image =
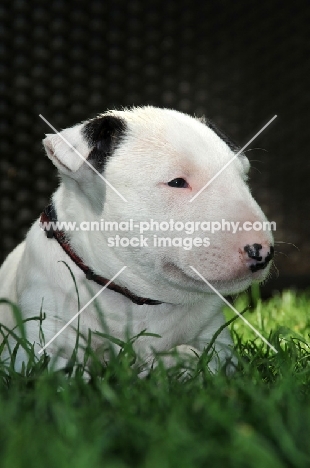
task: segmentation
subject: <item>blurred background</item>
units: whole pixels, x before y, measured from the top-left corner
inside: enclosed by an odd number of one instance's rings
[[[1,261],[24,237],[32,222],[37,219],[58,183],[56,170],[44,154],[41,141],[50,130],[37,114],[42,114],[59,130],[111,108],[147,104],[172,108],[198,116],[206,115],[242,147],[275,113],[279,117],[255,140],[246,153],[252,163],[250,183],[254,195],[270,220],[277,221],[275,271],[264,289],[265,293],[288,287],[304,288],[310,285],[310,160],[309,152],[310,82],[309,43],[310,1],[287,2],[278,0],[267,2],[218,0],[214,1],[174,0],[103,0],[54,0],[50,2],[31,0],[12,0],[1,4],[0,79],[1,90],[0,113],[0,157]]]

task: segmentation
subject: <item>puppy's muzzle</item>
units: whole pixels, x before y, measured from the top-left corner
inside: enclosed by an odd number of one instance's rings
[[[253,273],[261,269],[265,269],[268,264],[274,256],[274,247],[270,245],[268,248],[265,248],[260,244],[255,243],[251,245],[247,244],[244,248],[244,251],[251,260],[249,264],[249,268]]]

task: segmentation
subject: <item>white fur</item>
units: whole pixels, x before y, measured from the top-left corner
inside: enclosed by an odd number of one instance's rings
[[[146,107],[108,113],[125,119],[128,129],[125,137],[106,165],[104,176],[127,200],[127,204],[108,186],[56,135],[47,136],[44,142],[47,153],[59,170],[62,177],[61,183],[53,197],[59,221],[91,221],[103,219],[110,221],[139,221],[160,220],[197,221],[201,220],[264,221],[265,216],[251,195],[245,181],[248,162],[243,155],[238,158],[204,191],[190,204],[189,199],[234,155],[228,146],[208,127],[196,119],[172,110]],[[124,265],[128,266],[115,282],[137,295],[163,301],[161,305],[136,305],[122,295],[107,289],[80,315],[80,330],[87,337],[88,330],[106,332],[120,339],[136,335],[144,329],[161,337],[140,337],[134,345],[142,360],[151,363],[155,352],[164,352],[179,346],[182,353],[202,352],[224,321],[221,310],[222,302],[190,268],[191,264],[223,294],[234,294],[247,288],[254,279],[260,281],[266,277],[268,268],[253,274],[249,269],[249,262],[243,252],[245,244],[261,243],[266,250],[273,240],[269,232],[214,233],[197,232],[193,236],[210,237],[211,246],[186,250],[182,248],[109,248],[106,239],[117,233],[76,231],[69,233],[71,245],[88,266],[105,278],[112,278]],[[69,258],[55,239],[48,239],[36,220],[24,241],[7,259],[0,270],[0,297],[9,298],[20,306],[25,318],[38,315],[42,304],[46,317],[43,326],[46,343],[78,310],[78,302],[70,272],[62,261],[69,265],[76,279],[82,308],[101,287],[86,279],[84,274]],[[76,336],[74,329],[77,325],[76,319],[46,350],[52,357],[60,352],[60,364],[64,363],[72,353]],[[226,328],[215,341],[216,352],[209,367],[215,371],[231,354],[232,341]],[[82,123],[61,133],[87,158],[90,150],[81,135]],[[40,351],[38,322],[27,322],[28,340],[35,343],[35,350]],[[181,189],[169,187],[167,182],[178,177],[186,178],[191,188]],[[1,306],[0,321],[11,326],[13,322],[8,306]],[[93,347],[104,356],[104,340],[98,336],[93,339]],[[102,311],[105,323],[103,328],[96,307]],[[19,353],[16,366],[20,367],[24,356]],[[137,236],[137,232],[127,232],[126,237]],[[182,232],[177,236],[189,237]]]

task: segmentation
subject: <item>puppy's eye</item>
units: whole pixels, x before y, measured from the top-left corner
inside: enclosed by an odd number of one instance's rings
[[[189,186],[189,184],[182,178],[177,178],[172,180],[167,184],[171,187],[178,188],[188,188]]]

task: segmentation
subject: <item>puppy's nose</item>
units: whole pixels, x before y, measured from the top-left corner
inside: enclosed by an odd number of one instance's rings
[[[250,245],[248,244],[243,248],[250,260],[249,267],[252,272],[255,272],[266,267],[273,257],[274,255],[274,247],[270,245],[268,248],[264,248],[261,244],[255,243]]]

